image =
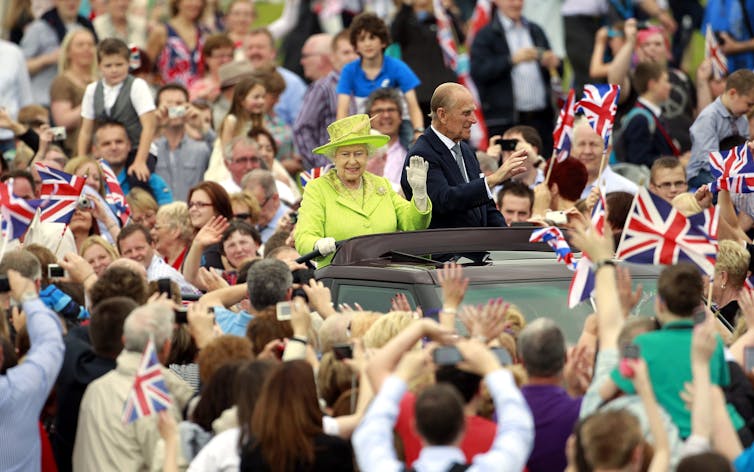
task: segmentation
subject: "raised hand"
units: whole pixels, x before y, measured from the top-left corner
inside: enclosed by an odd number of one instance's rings
[[[200,248],[205,248],[213,244],[219,243],[222,239],[222,235],[229,225],[228,221],[225,217],[218,215],[209,220],[198,232],[194,239],[194,243],[198,244]]]
[[[453,262],[445,264],[442,269],[437,271],[437,276],[439,283],[442,288],[443,298],[443,308],[453,310],[457,309],[464,297],[469,282],[468,278],[463,276],[463,270],[462,266]]]

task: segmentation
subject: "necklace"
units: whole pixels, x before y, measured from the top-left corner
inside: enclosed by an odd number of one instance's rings
[[[359,181],[359,185],[356,189],[352,189],[346,186],[344,182],[339,178],[340,182],[345,190],[347,195],[362,208],[364,204],[365,196],[364,180],[362,175]]]

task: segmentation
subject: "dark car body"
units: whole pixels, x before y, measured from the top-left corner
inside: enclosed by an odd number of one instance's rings
[[[489,256],[484,263],[474,263],[465,258],[464,274],[471,280],[463,303],[476,305],[500,297],[517,306],[529,321],[541,317],[551,318],[561,326],[570,342],[575,342],[582,330],[584,318],[594,310],[588,300],[571,310],[567,307],[567,296],[573,273],[563,264],[557,261],[553,250],[544,243],[528,243],[534,227],[513,227],[509,228],[464,228],[403,232],[356,237],[342,243],[329,266],[316,271],[316,277],[330,288],[334,303],[358,304],[366,310],[385,312],[390,310],[391,299],[398,293],[405,294],[412,307],[421,306],[425,313],[437,312],[443,305],[437,270],[443,265],[432,258],[432,254],[447,254],[488,252]],[[643,314],[653,314],[652,300],[659,268],[652,266],[629,265],[634,281],[644,285],[644,295],[637,311]]]

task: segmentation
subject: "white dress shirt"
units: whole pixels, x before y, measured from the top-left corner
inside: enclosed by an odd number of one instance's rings
[[[587,184],[584,189],[581,195],[581,198],[586,198],[599,180],[603,186],[605,194],[612,192],[626,192],[635,195],[638,190],[638,186],[630,180],[614,172],[609,165],[606,165],[601,177]]]
[[[468,470],[472,472],[489,471],[520,471],[525,466],[533,446],[534,436],[534,422],[528,406],[509,371],[501,369],[486,375],[485,380],[494,402],[498,420],[496,435],[489,452],[475,456]],[[352,438],[355,453],[361,472],[396,472],[405,470],[404,464],[397,459],[393,444],[393,428],[398,416],[400,401],[407,389],[406,382],[393,375],[386,379]],[[412,468],[418,472],[445,472],[455,463],[466,463],[460,448],[449,446],[424,447]]]

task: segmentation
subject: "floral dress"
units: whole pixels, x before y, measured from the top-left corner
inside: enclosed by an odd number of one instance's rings
[[[164,83],[177,83],[189,87],[196,81],[203,77],[203,65],[202,50],[204,42],[204,34],[200,28],[197,32],[197,40],[195,49],[192,52],[177,32],[170,24],[166,24],[168,36],[165,46],[158,57],[158,68],[161,76]]]

